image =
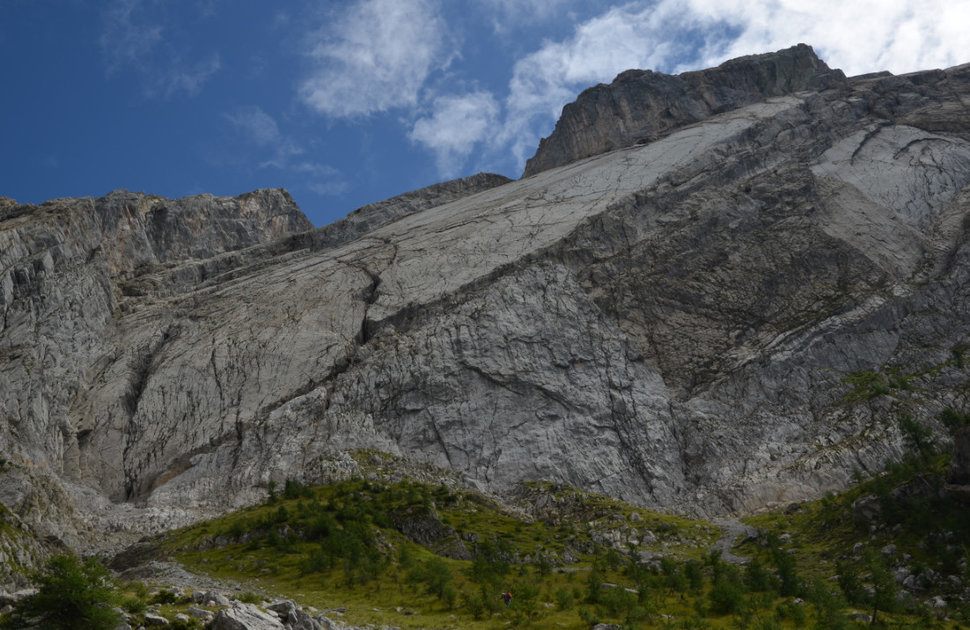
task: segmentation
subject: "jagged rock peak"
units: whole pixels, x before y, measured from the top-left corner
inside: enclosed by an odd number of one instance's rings
[[[672,75],[646,70],[628,70],[618,75],[610,85],[601,84],[586,90],[572,103],[566,105],[552,134],[541,141],[535,156],[526,163],[524,177],[586,157],[631,145],[653,141],[685,125],[771,97],[809,90],[817,91],[846,85],[846,79],[841,70],[833,70],[817,57],[811,46],[799,44],[790,48],[771,53],[746,56],[727,61],[715,68]]]

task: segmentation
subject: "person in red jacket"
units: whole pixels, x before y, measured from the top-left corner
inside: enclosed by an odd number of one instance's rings
[[[508,592],[503,592],[501,595],[507,607],[510,606],[511,601],[512,599],[512,595],[510,591]]]

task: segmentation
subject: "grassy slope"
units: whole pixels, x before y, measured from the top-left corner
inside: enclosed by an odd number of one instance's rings
[[[583,522],[563,522],[558,525],[527,519],[478,493],[404,482],[390,485],[355,480],[313,489],[298,487],[263,505],[172,534],[164,544],[180,561],[192,568],[220,578],[246,581],[254,590],[283,594],[320,609],[342,609],[345,620],[411,627],[494,627],[510,621],[562,627],[588,627],[578,613],[589,590],[587,583],[594,560],[607,554],[593,540],[611,531],[652,530],[657,541],[635,546],[639,552],[667,554],[683,558],[698,558],[718,536],[717,529],[704,523],[660,515],[601,497],[560,488],[557,494]],[[376,562],[365,555],[354,556],[353,543],[336,541],[361,523],[379,533],[369,542],[380,552]],[[421,545],[405,537],[393,524],[409,518],[430,524],[439,536],[428,535]],[[602,572],[602,581],[632,588],[637,586],[621,568],[626,561],[617,554]],[[328,544],[314,537],[314,520],[322,514],[331,516]],[[479,563],[434,555],[431,548],[455,555],[457,543],[480,558]],[[325,556],[315,566],[311,559],[327,544],[351,550],[342,558],[338,551],[331,562]],[[655,601],[671,609],[684,608],[680,598],[657,592]],[[506,610],[499,596],[504,589],[514,592],[513,606]]]
[[[758,560],[752,567],[729,566],[708,551],[721,534],[709,523],[655,513],[603,497],[547,484],[531,484],[520,493],[527,503],[543,495],[552,506],[545,520],[533,520],[480,494],[432,483],[349,481],[311,489],[292,483],[266,504],[170,534],[163,545],[190,569],[245,583],[252,591],[288,597],[353,623],[387,624],[403,628],[588,627],[595,621],[618,623],[628,627],[755,627],[853,627],[846,615],[872,610],[868,600],[846,601],[835,577],[845,566],[859,566],[857,579],[865,590],[876,580],[862,559],[877,556],[886,544],[895,544],[898,550],[886,556],[889,569],[905,565],[922,576],[937,574],[939,584],[929,585],[905,606],[880,611],[879,620],[894,627],[958,627],[970,614],[957,603],[957,588],[941,589],[949,575],[965,575],[968,532],[964,508],[936,495],[947,461],[940,457],[913,461],[839,495],[801,505],[797,510],[764,514],[746,520],[765,532],[758,540],[746,542],[738,552]],[[937,593],[952,599],[947,624],[920,599]],[[511,608],[503,607],[499,594],[509,588],[515,596]],[[867,519],[860,518],[859,502],[869,506]]]

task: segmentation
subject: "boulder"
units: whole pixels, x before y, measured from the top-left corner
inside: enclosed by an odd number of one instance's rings
[[[229,608],[220,610],[209,625],[209,630],[287,630],[286,626],[280,621],[278,617],[261,610],[256,605],[234,601]]]

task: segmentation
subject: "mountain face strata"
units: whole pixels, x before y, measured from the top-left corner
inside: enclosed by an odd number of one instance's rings
[[[598,85],[583,92],[576,101],[565,106],[552,134],[542,140],[534,157],[527,161],[524,177],[586,157],[615,149],[653,141],[676,129],[720,113],[769,98],[804,91],[817,91],[845,86],[846,80],[841,70],[832,70],[804,43],[786,50],[730,60],[715,68],[673,75],[668,75],[648,70],[629,70],[620,74],[610,85]]]
[[[312,483],[354,473],[347,453],[361,448],[401,455],[449,468],[471,485],[502,495],[524,480],[563,482],[654,508],[717,516],[812,497],[849,484],[854,472],[874,473],[904,452],[898,419],[909,416],[936,429],[942,408],[966,409],[969,372],[961,355],[970,335],[970,117],[970,66],[911,74],[846,78],[803,47],[726,63],[683,91],[682,111],[654,138],[635,133],[619,144],[601,129],[603,152],[541,169],[517,182],[482,176],[378,204],[337,226],[310,231],[282,191],[258,192],[233,200],[164,201],[117,192],[101,200],[62,200],[31,208],[4,202],[0,224],[2,450],[9,465],[0,472],[0,500],[27,525],[73,544],[97,546],[256,501],[289,477]],[[687,78],[655,76],[596,89],[619,91],[633,119],[654,106],[656,83]],[[169,208],[158,231],[149,209],[163,203]],[[589,139],[565,139],[562,146],[590,147]]]

